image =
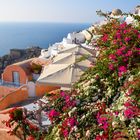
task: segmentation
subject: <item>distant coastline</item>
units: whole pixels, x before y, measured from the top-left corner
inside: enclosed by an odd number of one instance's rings
[[[63,37],[65,37],[68,33],[82,30],[90,26],[92,24],[88,23],[56,23],[38,22],[0,22],[0,56],[2,56],[9,53],[12,48],[22,49],[27,48],[31,46],[39,46],[42,48],[48,48],[49,44],[51,45],[57,42],[58,42],[62,41]]]

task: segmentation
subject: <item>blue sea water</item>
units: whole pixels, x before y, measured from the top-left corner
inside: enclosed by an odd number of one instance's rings
[[[1,56],[10,52],[8,51],[13,48],[17,48],[21,49],[33,46],[38,46],[44,48],[48,48],[49,44],[55,44],[53,43],[58,42],[62,41],[63,37],[66,37],[68,33],[82,30],[90,26],[90,24],[81,24],[75,23],[77,24],[71,23],[0,23],[0,56]]]

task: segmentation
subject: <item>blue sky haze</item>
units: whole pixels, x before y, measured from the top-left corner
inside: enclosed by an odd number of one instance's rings
[[[91,23],[96,21],[100,18],[96,15],[96,10],[110,11],[115,8],[119,8],[126,12],[130,11],[134,11],[133,10],[135,6],[140,4],[140,0],[0,0],[0,23],[1,21],[8,22],[6,21],[19,22],[66,22],[70,22],[77,23],[75,22],[82,23]]]

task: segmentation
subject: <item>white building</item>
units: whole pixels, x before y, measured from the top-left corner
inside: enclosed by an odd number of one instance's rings
[[[63,38],[63,39],[62,43],[65,44],[75,44],[84,43],[86,39],[83,33],[82,35],[82,32],[76,33],[78,32],[72,32],[74,33],[69,33],[67,36],[67,38]]]

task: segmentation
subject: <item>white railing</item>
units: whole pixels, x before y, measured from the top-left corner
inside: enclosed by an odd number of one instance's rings
[[[1,78],[0,80],[0,86],[15,87],[17,87],[17,88],[23,85],[25,84],[20,83],[16,83],[2,80]]]

